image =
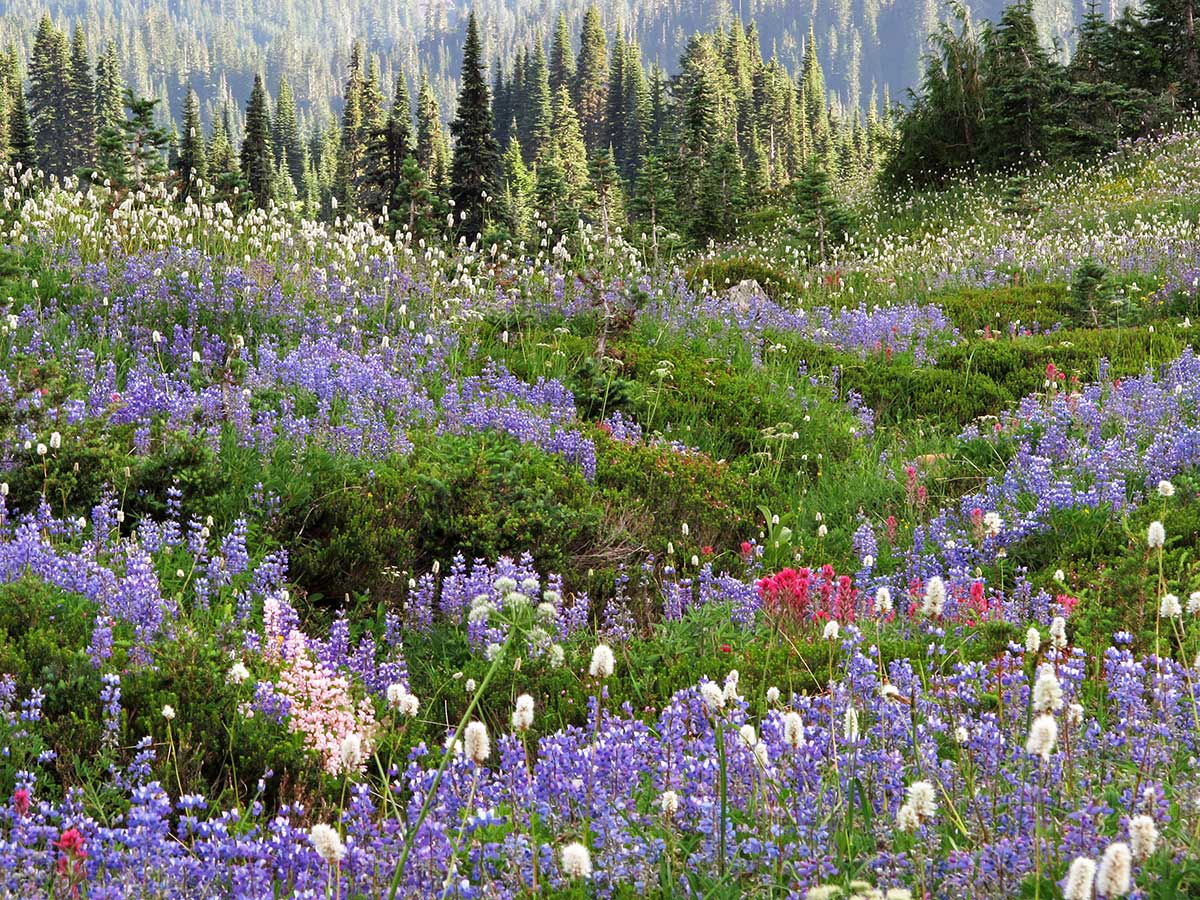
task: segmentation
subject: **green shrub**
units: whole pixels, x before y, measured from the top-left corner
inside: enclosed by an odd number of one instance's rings
[[[732,257],[705,261],[691,267],[686,273],[687,284],[693,289],[698,289],[706,279],[715,291],[721,291],[747,280],[755,280],[771,300],[787,305],[802,299],[804,292],[803,284],[786,271],[760,260],[741,257]]]

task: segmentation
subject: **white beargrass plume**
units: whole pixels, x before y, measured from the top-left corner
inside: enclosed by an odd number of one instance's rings
[[[574,879],[585,879],[590,877],[592,873],[592,866],[590,853],[587,847],[581,843],[573,842],[563,847],[561,854],[562,868],[568,877]]]
[[[798,750],[804,743],[804,723],[799,713],[793,710],[787,712],[784,717],[783,730],[785,742],[794,750]]]
[[[1182,616],[1183,610],[1179,598],[1174,594],[1168,593],[1163,595],[1160,602],[1159,615],[1161,619],[1176,618]]]
[[[875,604],[876,612],[882,616],[889,614],[893,608],[893,599],[889,588],[885,585],[878,588],[875,594]]]
[[[659,803],[661,811],[666,818],[672,818],[677,814],[680,808],[680,797],[676,791],[668,789],[662,792],[659,799]]]
[[[748,746],[752,748],[758,743],[758,739],[756,731],[753,725],[747,723],[741,726],[739,730],[739,734],[742,739]]]
[[[773,686],[768,688],[766,695],[767,704],[775,705],[779,702],[780,696],[780,691],[777,687]]]
[[[1045,713],[1054,712],[1062,709],[1064,704],[1063,693],[1060,683],[1053,669],[1049,664],[1043,664],[1039,669],[1033,692],[1033,710],[1037,713]]]
[[[701,696],[706,707],[710,713],[715,713],[724,709],[725,703],[725,694],[721,687],[714,682],[706,681],[701,686]]]
[[[1149,525],[1147,533],[1147,544],[1149,549],[1161,549],[1165,543],[1165,530],[1162,521],[1155,520]]]
[[[1116,842],[1107,847],[1102,857],[1097,874],[1096,886],[1098,893],[1107,898],[1121,897],[1127,894],[1132,887],[1131,870],[1131,851],[1126,843]]]
[[[805,900],[835,900],[840,897],[845,896],[840,886],[833,885],[819,885],[809,888],[805,895]]]
[[[317,852],[325,862],[331,865],[338,863],[343,859],[346,853],[346,849],[337,831],[327,824],[319,823],[310,828],[310,839]]]
[[[1052,620],[1049,630],[1052,645],[1055,649],[1060,650],[1065,649],[1067,645],[1066,630],[1066,624],[1065,620],[1061,615]]]
[[[731,704],[741,699],[740,695],[736,692],[740,678],[739,672],[735,669],[730,671],[725,680],[723,693],[726,704]]]
[[[1142,861],[1153,855],[1157,847],[1159,834],[1154,820],[1148,815],[1143,814],[1131,818],[1129,825],[1129,844],[1133,858],[1138,861]]]
[[[910,785],[907,790],[907,804],[911,806],[918,818],[922,822],[932,819],[936,814],[936,797],[934,787],[929,781],[920,780]]]
[[[1157,492],[1160,497],[1167,498],[1173,497],[1175,493],[1175,488],[1172,482],[1164,479],[1159,481],[1157,487]]]
[[[532,726],[534,718],[534,700],[528,693],[518,696],[512,716],[512,726],[515,731],[525,732]]]
[[[942,615],[946,598],[946,589],[942,577],[934,576],[929,579],[925,590],[922,608],[922,614],[928,617],[936,617]]]
[[[1041,634],[1035,626],[1030,626],[1026,633],[1025,640],[1025,649],[1028,654],[1037,654],[1040,648],[1041,640]]]
[[[826,640],[832,641],[837,639],[839,634],[839,623],[835,620],[830,619],[824,627],[823,638]]]
[[[1187,604],[1187,613],[1194,616],[1200,613],[1200,591],[1194,591],[1189,596]]]
[[[1064,900],[1092,900],[1096,871],[1096,864],[1091,858],[1081,856],[1076,858],[1070,866],[1064,888]]]
[[[1084,707],[1078,703],[1073,703],[1068,707],[1067,714],[1067,723],[1073,727],[1077,727],[1082,724],[1084,716]]]
[[[1032,755],[1041,757],[1043,761],[1048,761],[1057,741],[1057,723],[1052,715],[1045,713],[1035,718],[1031,725],[1025,746],[1027,752]]]
[[[612,676],[615,665],[615,661],[612,649],[606,644],[599,644],[594,648],[589,669],[590,676],[602,680]]]
[[[490,739],[486,725],[481,721],[476,720],[469,723],[465,729],[464,740],[464,749],[467,756],[478,765],[484,764],[490,756],[491,748]]]
[[[388,686],[386,694],[388,706],[405,716],[415,717],[419,709],[419,701],[416,696],[408,692],[404,685],[399,683],[393,683]]]

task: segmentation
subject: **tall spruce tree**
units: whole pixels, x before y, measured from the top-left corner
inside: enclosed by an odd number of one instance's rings
[[[274,173],[270,114],[266,89],[261,75],[256,75],[251,94],[247,105],[245,131],[240,154],[240,166],[249,192],[256,206],[265,209],[273,198]]]
[[[525,80],[528,132],[521,137],[529,159],[533,160],[544,154],[552,141],[552,96],[546,60],[539,41],[529,55],[529,69]]]
[[[368,207],[373,214],[383,205],[389,205],[402,177],[405,161],[414,154],[416,145],[412,128],[412,111],[404,73],[398,73],[393,94],[393,101],[384,126],[373,135],[368,151]]]
[[[367,82],[363,64],[363,49],[360,42],[354,42],[348,67],[349,72],[344,91],[340,142],[337,160],[337,173],[334,190],[342,211],[350,215],[358,209],[361,189],[365,173],[365,159],[366,155],[364,89]]]
[[[470,238],[483,233],[487,220],[487,201],[497,195],[496,184],[498,175],[499,149],[494,137],[489,91],[482,67],[482,51],[476,18],[473,11],[468,19],[456,116],[450,127],[455,139],[451,168],[451,194],[457,214],[459,231]]]
[[[155,99],[136,97],[130,89],[125,90],[125,104],[128,114],[118,126],[106,126],[98,141],[97,177],[107,181],[115,189],[135,192],[149,189],[160,183],[167,172],[166,153],[170,144],[170,132],[155,122],[155,110],[159,101]]]
[[[10,165],[17,166],[24,170],[30,170],[37,167],[37,158],[35,141],[22,86],[17,82],[9,115],[8,146],[8,154],[6,162]]]

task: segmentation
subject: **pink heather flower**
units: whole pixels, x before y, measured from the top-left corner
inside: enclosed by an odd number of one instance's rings
[[[278,691],[290,701],[289,726],[292,732],[303,734],[306,746],[321,755],[325,770],[332,775],[361,771],[370,755],[370,742],[376,727],[373,706],[367,698],[355,703],[351,695],[349,682],[342,676],[334,675],[313,660],[302,631],[293,629],[285,644],[285,663],[281,671]],[[343,753],[343,748],[354,744],[353,736],[358,738],[357,753]]]

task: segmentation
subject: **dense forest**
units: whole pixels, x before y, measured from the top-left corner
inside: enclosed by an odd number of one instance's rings
[[[0,26],[0,47],[15,43],[23,56],[31,52],[34,30],[46,11],[63,30],[82,24],[94,56],[110,38],[116,42],[125,80],[138,95],[162,97],[171,110],[179,109],[189,88],[197,92],[205,125],[249,95],[256,73],[272,86],[283,76],[291,83],[301,121],[322,120],[338,110],[352,43],[361,38],[365,53],[377,59],[383,84],[393,84],[397,73],[425,69],[444,116],[452,115],[462,59],[462,36],[468,9],[478,15],[484,59],[511,67],[523,47],[553,32],[561,13],[573,34],[578,34],[592,0],[206,0],[183,3],[143,0],[6,0]],[[886,93],[899,100],[920,78],[927,37],[948,14],[940,0],[723,0],[606,0],[598,5],[604,29],[639,46],[645,66],[657,65],[673,75],[693,34],[729,28],[734,18],[757,22],[761,53],[794,71],[803,64],[810,25],[822,49],[827,86],[839,105],[864,110],[874,90],[882,104]],[[1046,47],[1073,47],[1076,27],[1086,11],[1085,0],[1035,0],[1031,10]],[[996,20],[1005,4],[999,0],[966,0],[975,21]],[[1101,12],[1114,19],[1125,5],[1123,0],[1106,0]]]

